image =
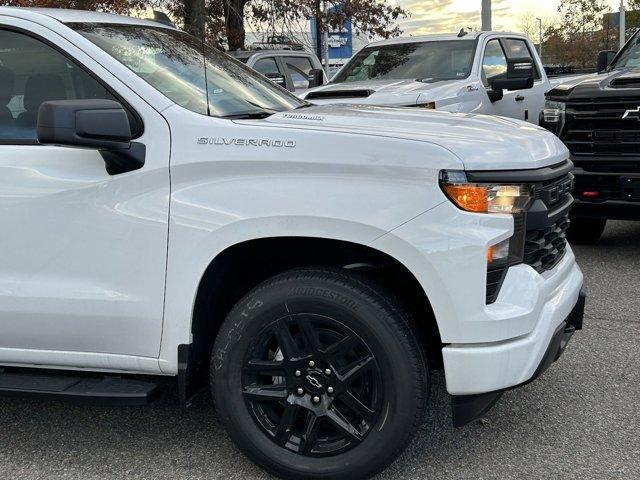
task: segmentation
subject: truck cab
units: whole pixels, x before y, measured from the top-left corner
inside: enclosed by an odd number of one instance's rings
[[[275,83],[299,96],[303,96],[309,89],[326,84],[328,80],[320,62],[315,54],[310,52],[285,50],[255,50],[231,52],[232,56],[268,78]]]
[[[531,39],[521,34],[500,32],[461,32],[454,34],[398,38],[371,43],[360,51],[334,76],[329,84],[311,91],[303,97],[317,104],[336,103],[351,103],[436,109],[450,112],[490,114],[513,118],[537,124],[539,115],[544,105],[544,93],[552,87]]]
[[[541,124],[560,137],[570,150],[575,167],[573,174],[575,178],[576,205],[573,211],[573,221],[570,233],[573,242],[595,243],[600,239],[608,219],[627,220],[640,220],[640,36],[637,32],[619,53],[602,51],[598,58],[599,73],[564,81],[547,93],[544,111],[541,117]]]
[[[147,404],[167,384],[186,407],[196,391],[210,391],[218,418],[240,450],[272,474],[291,479],[335,480],[372,477],[390,465],[410,442],[426,414],[433,370],[444,369],[454,425],[460,428],[484,415],[505,391],[533,381],[559,358],[573,334],[582,327],[584,305],[583,276],[565,236],[572,202],[569,151],[554,134],[520,120],[421,109],[309,104],[223,52],[167,24],[97,12],[0,7],[0,264],[0,394],[129,406]]]

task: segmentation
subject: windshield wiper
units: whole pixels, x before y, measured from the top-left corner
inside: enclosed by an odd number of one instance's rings
[[[225,115],[220,118],[226,119],[262,119],[267,118],[274,114],[279,112],[273,111],[261,110],[263,111],[247,112],[237,113]]]

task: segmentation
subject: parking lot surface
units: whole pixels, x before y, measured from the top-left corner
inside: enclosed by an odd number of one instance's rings
[[[585,329],[574,336],[563,358],[537,381],[518,390],[508,392],[484,420],[461,429],[452,429],[443,375],[437,375],[424,424],[406,453],[379,478],[388,479],[636,479],[640,478],[640,223],[611,222],[600,245],[574,247],[589,287]],[[203,394],[188,411],[178,408],[173,389],[163,399],[145,408],[112,408],[0,398],[0,479],[183,479],[270,479],[235,449],[216,419],[209,399]]]

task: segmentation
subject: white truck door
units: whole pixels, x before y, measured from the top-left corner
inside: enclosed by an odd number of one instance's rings
[[[543,67],[538,60],[538,56],[534,52],[533,47],[524,38],[514,38],[504,37],[501,41],[508,58],[527,58],[531,59],[534,69],[534,86],[530,89],[516,91],[517,98],[523,99],[520,101],[524,110],[524,119],[537,125],[539,121],[539,115],[544,107],[546,89],[548,89],[548,83],[546,76],[542,70]]]
[[[89,57],[52,31],[25,21],[0,19],[0,198],[0,251],[0,363],[78,366],[89,368],[122,369],[124,364],[137,366],[157,364],[162,328],[168,223],[170,132],[165,120],[145,102]],[[146,164],[138,171],[112,176],[106,172],[103,159],[97,151],[38,145],[36,141],[36,121],[39,105],[46,100],[107,98],[119,100],[129,112],[132,127],[140,136],[135,140],[146,145]],[[29,25],[30,33],[10,27],[10,23]]]
[[[507,57],[499,38],[492,38],[486,43],[482,58],[481,73],[482,81],[485,87],[486,102],[487,108],[482,113],[497,115],[524,120],[525,118],[525,107],[524,103],[525,97],[523,91],[505,91],[501,99],[496,100],[491,97],[490,81],[496,77],[506,74],[507,70]]]

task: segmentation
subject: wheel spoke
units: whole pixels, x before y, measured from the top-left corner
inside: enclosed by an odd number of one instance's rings
[[[298,414],[298,406],[294,404],[287,404],[285,408],[281,419],[275,431],[275,439],[277,443],[283,446],[287,443],[291,436],[292,430]]]
[[[301,319],[303,320],[298,320],[298,324],[301,331],[304,337],[307,347],[315,354],[319,352],[320,348],[320,343],[317,331],[310,321],[306,319]]]
[[[244,388],[243,392],[246,397],[251,400],[264,401],[275,401],[277,402],[282,401],[287,398],[287,389],[280,385],[270,385],[260,386],[252,385]]]
[[[356,442],[361,442],[363,438],[359,430],[346,419],[334,406],[329,410],[327,412],[326,417],[336,429],[346,436],[350,440]]]
[[[355,336],[348,335],[327,348],[323,353],[328,357],[346,354],[356,346],[360,342]]]
[[[342,375],[341,380],[349,385],[363,374],[371,369],[374,365],[374,357],[370,355],[358,361],[351,364]]]
[[[302,435],[299,449],[299,453],[304,454],[311,452],[314,447],[316,443],[319,429],[319,420],[314,413],[309,411],[306,418],[305,423],[303,435]]]
[[[366,405],[351,392],[347,391],[342,395],[338,398],[349,408],[364,419],[366,421],[370,421],[373,417],[375,415],[375,411]]]
[[[285,361],[290,360],[299,356],[299,350],[294,338],[291,334],[288,321],[284,318],[279,320],[276,325],[275,334],[278,344],[283,354]]]
[[[277,376],[283,373],[284,369],[283,362],[264,360],[254,360],[249,361],[247,365],[247,369],[249,373],[266,375]]]

